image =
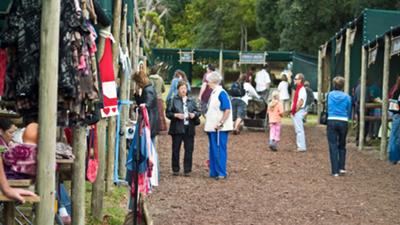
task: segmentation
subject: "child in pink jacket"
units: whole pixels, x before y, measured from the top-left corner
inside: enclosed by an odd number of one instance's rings
[[[269,140],[269,148],[273,151],[277,151],[277,145],[280,140],[281,122],[281,120],[283,116],[284,111],[283,110],[283,106],[279,99],[279,92],[275,90],[275,91],[272,92],[272,98],[269,104],[268,105],[267,114],[268,112],[269,124],[269,128],[270,126],[269,133],[270,133]]]

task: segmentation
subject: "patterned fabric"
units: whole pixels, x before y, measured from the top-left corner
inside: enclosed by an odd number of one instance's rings
[[[95,113],[94,101],[98,101],[97,75],[96,64],[94,58],[94,54],[96,51],[95,39],[97,36],[94,31],[93,27],[88,20],[85,20],[76,5],[74,0],[63,0],[61,4],[60,31],[59,74],[59,115],[65,118],[69,118],[76,122],[87,120],[87,117]],[[41,8],[40,1],[34,0],[15,0],[11,8],[5,24],[4,32],[0,33],[0,48],[8,48],[9,62],[6,74],[6,87],[4,99],[9,100],[16,100],[16,109],[25,117],[30,116],[36,119],[38,111],[38,88],[40,68],[40,40]],[[70,115],[67,117],[66,113],[70,111]],[[63,118],[58,118],[59,122]]]
[[[33,176],[36,175],[36,165],[37,145],[27,144],[18,144],[13,146],[7,151],[3,154],[3,158],[5,166],[10,166],[12,171]]]

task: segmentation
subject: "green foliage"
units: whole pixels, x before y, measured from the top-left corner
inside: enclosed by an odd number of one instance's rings
[[[270,45],[269,44],[268,40],[263,37],[260,37],[260,38],[253,40],[249,41],[248,43],[251,48],[251,50],[256,51],[263,51],[268,49],[266,48]]]
[[[186,48],[209,48],[240,49],[240,43],[242,36],[243,28],[247,28],[248,45],[254,50],[283,50],[288,51],[293,50],[316,55],[317,47],[327,40],[347,22],[357,17],[364,8],[400,9],[400,0],[337,0],[333,1],[327,0],[314,1],[294,0],[182,0],[162,0],[169,8],[169,16],[165,18],[166,36],[171,47]]]
[[[119,187],[115,187],[111,192],[105,193],[104,200],[104,204],[103,213],[109,225],[118,225],[123,224],[125,217],[127,213],[127,197],[129,192],[126,187],[121,186]],[[86,193],[85,198],[86,208],[86,212],[90,212],[91,202],[90,203],[91,196],[91,192],[92,184],[86,181]],[[86,218],[87,219],[86,224],[89,225],[100,225],[104,223],[95,219],[89,213]]]

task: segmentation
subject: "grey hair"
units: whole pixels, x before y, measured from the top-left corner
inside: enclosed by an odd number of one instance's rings
[[[222,78],[219,72],[214,71],[212,72],[209,74],[208,73],[207,80],[207,81],[211,83],[220,84],[220,83],[222,79]]]

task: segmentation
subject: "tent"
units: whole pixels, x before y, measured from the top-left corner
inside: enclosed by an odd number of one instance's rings
[[[154,48],[152,51],[152,55],[151,59],[152,63],[157,62],[164,62],[169,65],[168,72],[168,80],[171,80],[173,74],[176,69],[181,69],[187,74],[189,79],[192,77],[192,63],[188,62],[184,62],[180,63],[179,58],[180,58],[179,51],[193,52],[193,60],[196,62],[202,62],[206,63],[211,60],[218,60],[220,57],[221,51],[223,60],[239,60],[240,54],[251,53],[265,53],[263,52],[243,52],[235,50],[202,49],[190,49],[158,48]],[[295,52],[288,52],[266,51],[265,62],[293,62],[293,73],[303,73],[310,82],[311,87],[315,90],[317,89],[317,57]]]
[[[361,47],[374,40],[377,36],[381,36],[385,32],[393,26],[398,25],[400,20],[400,11],[373,9],[365,9],[357,18],[349,22],[342,28],[329,40],[321,48],[324,59],[323,66],[322,64],[323,81],[330,81],[335,74],[345,75],[345,50],[347,44],[351,45],[350,50],[349,89],[350,90],[356,86],[361,74]],[[371,82],[377,82],[381,84],[381,80],[378,74],[381,73],[382,62],[379,62],[368,69],[367,76]],[[325,93],[329,88],[329,83],[325,82],[324,83],[322,88]],[[350,39],[354,34],[353,41]]]

